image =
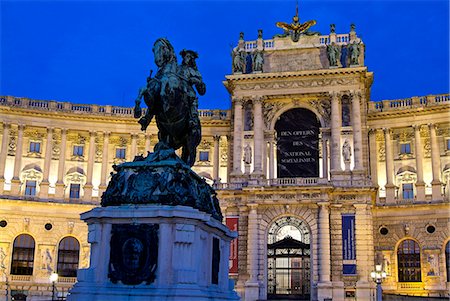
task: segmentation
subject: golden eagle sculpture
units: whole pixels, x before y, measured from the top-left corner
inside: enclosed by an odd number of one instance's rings
[[[293,22],[290,24],[283,22],[278,22],[277,21],[276,26],[283,29],[284,30],[286,35],[290,33],[291,37],[294,42],[298,42],[300,35],[305,32],[312,26],[316,24],[316,20],[311,20],[304,23],[300,23],[299,21],[298,12],[298,5],[297,3],[296,10],[296,14],[293,18]]]

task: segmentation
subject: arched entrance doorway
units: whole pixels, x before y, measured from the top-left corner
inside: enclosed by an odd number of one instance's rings
[[[304,221],[294,217],[287,216],[277,220],[269,227],[268,236],[267,254],[268,258],[268,299],[285,299],[306,300],[310,300],[310,281],[311,277],[310,250],[310,232],[308,227]]]
[[[283,113],[279,118],[275,125],[275,129],[277,134],[277,178],[303,177],[319,177],[319,136],[320,122],[314,112],[304,108],[294,108]]]

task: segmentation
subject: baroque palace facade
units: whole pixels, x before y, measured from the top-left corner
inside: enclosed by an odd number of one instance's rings
[[[282,298],[302,300],[373,300],[375,286],[370,275],[376,264],[381,265],[387,276],[382,283],[384,294],[448,297],[450,274],[449,192],[450,148],[449,95],[434,95],[376,102],[369,101],[373,75],[364,64],[364,45],[352,26],[350,33],[336,34],[333,26],[329,35],[288,33],[266,40],[259,31],[257,40],[245,41],[242,34],[234,53],[233,74],[227,75],[224,84],[232,96],[231,110],[200,110],[203,135],[194,170],[217,188],[226,224],[240,235],[231,245],[230,273],[242,298],[249,301]],[[49,300],[54,284],[57,296],[64,297],[75,281],[76,269],[97,264],[89,261],[90,245],[86,225],[79,220],[79,214],[99,205],[100,197],[108,183],[113,164],[132,160],[135,155],[148,153],[157,142],[157,129],[154,123],[144,134],[133,117],[132,108],[36,100],[18,97],[6,96],[0,98],[1,143],[0,164],[0,244],[1,290],[18,300]],[[339,48],[335,63],[330,56],[331,46]],[[48,279],[53,271],[60,275],[55,284]],[[240,57],[246,63],[238,66]]]

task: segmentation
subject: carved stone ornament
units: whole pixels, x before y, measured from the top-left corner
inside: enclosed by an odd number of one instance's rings
[[[24,183],[26,180],[30,180],[35,181],[38,183],[42,182],[43,176],[42,172],[36,169],[32,168],[33,169],[29,169],[22,172],[20,176],[20,180]]]
[[[16,132],[12,131],[10,133],[10,139],[8,145],[8,155],[13,156],[15,155],[16,151],[17,143]]]
[[[60,151],[61,153],[60,145],[61,137],[57,135],[54,134],[53,136],[52,145],[52,159],[56,159],[55,160],[59,159]]]
[[[311,106],[317,110],[322,117],[325,123],[325,127],[327,127],[330,125],[331,115],[331,105],[330,100],[326,99],[322,99],[324,100],[312,100],[309,102]]]
[[[177,156],[172,148],[159,148],[145,158],[142,156],[136,156],[133,162],[126,162],[119,165],[112,165],[116,173],[111,173],[111,179],[106,190],[102,196],[101,204],[103,207],[108,206],[116,206],[126,204],[149,204],[178,205],[189,206],[210,214],[217,220],[222,221],[223,217],[219,205],[219,201],[216,196],[216,192],[182,160]]]
[[[159,225],[155,224],[140,224],[136,225],[128,224],[112,224],[110,248],[110,257],[109,272],[108,276],[113,283],[121,282],[126,285],[137,285],[143,282],[150,284],[154,282],[158,259],[158,233]]]
[[[280,102],[270,102],[272,103],[266,102],[265,101],[263,109],[264,121],[267,130],[269,128],[273,118],[278,111],[283,107],[283,104]]]
[[[385,146],[384,142],[379,141],[381,142],[379,142],[378,153],[378,161],[383,162],[385,161]]]
[[[351,85],[358,84],[358,78],[348,77],[350,78],[330,78],[318,79],[295,81],[287,81],[285,80],[277,82],[259,83],[251,83],[239,85],[238,86],[240,90],[244,90],[271,89],[281,89],[298,88],[321,87],[326,87],[328,90],[330,86],[336,86]]]
[[[424,146],[424,157],[426,158],[430,158],[431,156],[431,142],[429,138],[426,138],[424,141],[423,148]]]

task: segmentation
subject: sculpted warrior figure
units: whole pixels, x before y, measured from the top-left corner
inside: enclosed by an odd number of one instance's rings
[[[337,63],[340,56],[340,53],[339,46],[335,44],[335,42],[330,43],[332,44],[327,45],[327,54],[330,66],[338,66],[338,64]]]
[[[353,65],[359,65],[359,61],[358,63],[360,52],[360,43],[358,43],[355,41],[349,45],[350,55],[350,64]]]
[[[247,144],[245,148],[244,149],[244,156],[243,160],[245,164],[251,164],[252,162],[252,150],[251,146]]]
[[[252,56],[252,61],[253,71],[263,71],[263,64],[264,62],[263,51],[259,50],[255,50],[255,51]]]
[[[183,64],[178,66],[174,48],[166,38],[160,38],[154,43],[153,50],[155,60],[158,70],[154,78],[150,75],[147,79],[147,85],[140,89],[134,110],[134,117],[139,119],[142,131],[146,129],[154,116],[159,131],[158,136],[159,141],[155,147],[155,152],[170,148],[177,149],[182,147],[182,159],[186,164],[193,166],[195,162],[196,148],[200,142],[201,134],[200,122],[198,116],[198,100],[193,85],[201,96],[206,93],[206,87],[198,70],[195,60],[198,56],[193,50],[182,50]],[[148,108],[145,115],[141,117],[142,113],[140,103],[142,96]]]
[[[237,72],[243,73],[245,69],[246,53],[244,50],[234,49],[236,50],[232,50],[232,59],[233,63],[232,64],[233,73],[239,73]]]

